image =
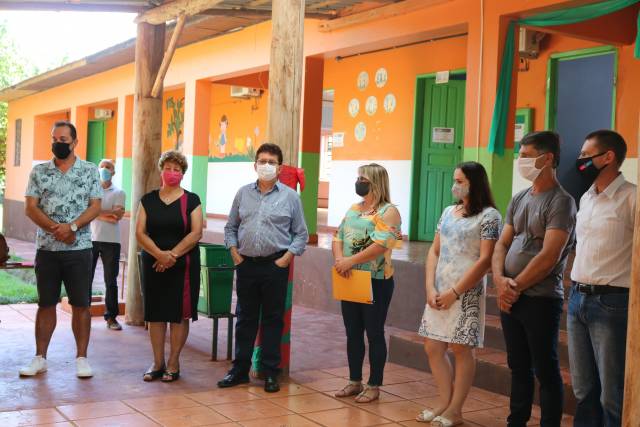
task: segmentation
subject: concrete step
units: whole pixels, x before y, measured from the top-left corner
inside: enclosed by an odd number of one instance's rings
[[[507,356],[505,351],[493,348],[476,349],[476,372],[473,386],[509,397],[511,386],[511,375],[507,363]],[[390,336],[389,345],[389,362],[425,371],[431,372],[423,347],[423,338],[416,333],[410,332],[395,333]],[[564,412],[572,415],[575,411],[575,400],[571,386],[571,379],[568,367],[562,367],[561,372],[564,384]],[[536,390],[534,402],[539,405],[538,385],[536,381]],[[449,354],[451,360],[455,367],[455,361],[452,354]]]
[[[103,316],[106,311],[106,308],[104,300],[102,296],[92,296],[91,300],[90,311],[92,317],[99,317]],[[61,301],[61,309],[68,313],[72,313],[72,306],[69,304],[68,297],[63,297]],[[119,312],[123,314],[125,313],[125,306],[126,306],[124,301],[119,301]]]
[[[487,314],[485,320],[485,340],[484,344],[485,348],[503,351],[506,351],[506,346],[499,316],[491,315]],[[568,344],[568,336],[566,330],[559,330],[558,349],[559,359],[561,367],[569,367]]]

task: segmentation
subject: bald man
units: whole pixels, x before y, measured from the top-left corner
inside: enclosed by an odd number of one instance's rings
[[[111,182],[115,172],[115,165],[112,159],[103,159],[99,165],[100,180],[104,193],[100,215],[91,223],[93,252],[93,272],[95,276],[95,269],[99,258],[102,258],[105,287],[105,303],[106,307],[104,318],[107,323],[107,328],[111,330],[121,330],[122,328],[117,319],[119,312],[117,279],[119,272],[119,265],[121,245],[119,223],[124,214],[125,198],[125,193]]]

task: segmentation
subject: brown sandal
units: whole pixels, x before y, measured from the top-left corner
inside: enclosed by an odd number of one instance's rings
[[[367,385],[358,395],[355,399],[355,403],[369,403],[379,399],[380,392],[378,387],[373,387]]]
[[[363,390],[363,385],[360,383],[351,383],[350,381],[350,383],[346,385],[343,389],[335,393],[334,396],[339,398],[342,397],[347,397],[356,395],[360,394]]]

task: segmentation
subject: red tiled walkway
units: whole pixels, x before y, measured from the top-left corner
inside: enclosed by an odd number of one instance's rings
[[[230,368],[227,361],[213,362],[209,360],[211,322],[208,318],[194,323],[182,360],[182,378],[174,384],[144,383],[140,376],[150,362],[150,349],[144,328],[127,327],[121,332],[108,331],[101,319],[94,319],[89,357],[96,373],[93,379],[82,380],[76,379],[73,360],[75,350],[68,314],[58,310],[59,326],[53,338],[49,356],[49,371],[39,377],[20,379],[17,374],[18,366],[32,356],[35,305],[0,306],[0,339],[5,350],[0,353],[0,412],[0,426],[37,425],[78,426],[240,426],[327,426],[426,425],[412,421],[419,411],[433,404],[437,391],[428,373],[392,364],[387,365],[381,401],[369,404],[357,404],[351,399],[334,399],[331,393],[345,384],[347,373],[341,317],[296,306],[294,310],[293,349],[291,382],[279,393],[270,396],[264,393],[259,382],[229,390],[218,390],[214,383]],[[474,389],[465,407],[466,426],[504,426],[508,402],[506,397]],[[226,338],[223,333],[219,347],[223,357]],[[531,425],[537,425],[539,413],[536,407]],[[566,419],[564,425],[570,425],[570,419]]]

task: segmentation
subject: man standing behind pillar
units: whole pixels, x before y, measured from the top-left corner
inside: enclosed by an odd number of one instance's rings
[[[105,312],[104,317],[109,330],[122,330],[121,326],[116,319],[119,313],[117,280],[119,272],[120,251],[121,251],[119,223],[124,214],[125,198],[125,193],[112,183],[112,178],[115,173],[115,166],[113,160],[103,159],[99,165],[100,179],[104,193],[100,215],[91,223],[93,252],[93,276],[99,259],[102,258],[105,288]]]
[[[276,144],[265,143],[258,148],[254,167],[258,175],[258,181],[242,187],[235,196],[225,229],[225,244],[230,250],[237,269],[236,345],[233,367],[217,385],[223,388],[249,382],[249,373],[254,344],[261,315],[262,347],[261,370],[265,376],[265,392],[279,392],[278,376],[281,358],[280,343],[284,322],[284,315],[290,263],[294,256],[303,254],[308,238],[308,234],[300,198],[296,192],[278,181],[278,177],[283,160],[282,150]]]

